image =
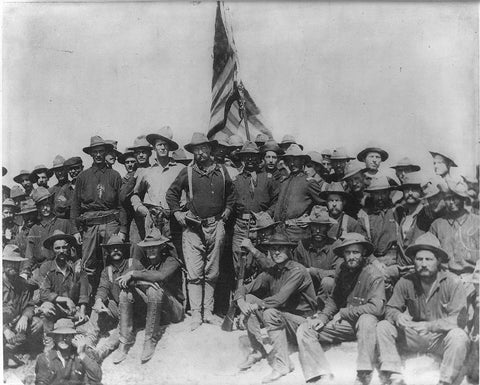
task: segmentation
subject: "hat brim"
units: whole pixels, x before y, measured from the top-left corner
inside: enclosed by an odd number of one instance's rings
[[[354,170],[348,173],[343,176],[342,180],[345,180],[359,173],[362,173],[366,171],[366,168],[361,168],[363,169]]]
[[[141,247],[148,247],[159,246],[165,244],[169,242],[169,240],[164,240],[148,241],[144,240],[140,242],[137,245]]]
[[[15,262],[23,262],[28,260],[28,258],[16,257],[3,256],[2,261]]]
[[[151,151],[154,149],[150,146],[142,145],[138,146],[134,146],[130,147],[127,148],[128,151],[136,152],[134,151],[144,149],[150,151]]]
[[[285,147],[285,149],[288,149],[289,146],[293,144],[298,145],[302,151],[304,148],[304,146],[300,144],[293,142],[288,142],[286,143],[279,143],[280,148]]]
[[[135,159],[136,161],[136,158],[133,152],[134,151],[130,152],[124,153],[118,156],[117,157],[118,162],[121,164],[125,164],[125,160],[130,157]]]
[[[57,166],[51,167],[49,170],[49,171],[52,172],[52,176],[55,171],[66,167],[63,165],[59,165]]]
[[[280,221],[276,221],[266,226],[258,227],[254,227],[250,229],[250,231],[255,232],[261,230],[262,230],[279,225],[281,223]]]
[[[8,204],[2,204],[2,207],[9,207],[13,208],[16,213],[20,212],[21,209],[17,206],[15,204],[11,204],[7,203]]]
[[[374,245],[367,241],[351,241],[343,244],[341,244],[334,248],[333,249],[334,254],[340,257],[343,257],[342,253],[344,249],[348,246],[356,244],[360,244],[363,245],[366,251],[365,256],[372,254],[374,250]]]
[[[412,172],[420,171],[421,167],[417,165],[413,165],[414,164],[410,165],[399,165],[391,166],[390,168],[397,170],[397,169],[402,168],[408,168],[412,170]]]
[[[273,246],[279,246],[296,247],[298,244],[294,242],[286,241],[275,241],[273,242],[269,241],[265,241],[267,242],[260,243],[260,246],[268,247]]]
[[[49,192],[49,194],[36,201],[33,202],[37,205],[39,204],[39,203],[44,201],[53,197],[54,195],[53,193]]]
[[[389,156],[388,153],[384,150],[380,148],[372,147],[370,147],[363,150],[357,155],[357,159],[362,162],[364,162],[367,154],[371,152],[375,152],[380,154],[381,160],[383,161],[387,160]]]
[[[49,237],[43,242],[43,246],[47,249],[51,249],[54,243],[58,240],[64,240],[68,242],[71,246],[76,246],[77,244],[76,239],[72,235],[66,234],[57,234]]]
[[[448,255],[445,251],[440,248],[436,247],[432,245],[424,244],[416,244],[410,246],[405,250],[405,254],[410,258],[413,260],[413,257],[414,259],[416,253],[421,250],[427,250],[433,252],[436,256],[442,263],[446,263],[449,259]]]
[[[306,162],[310,162],[311,161],[311,157],[308,155],[298,155],[284,154],[280,156],[280,158],[285,159],[290,157],[295,158],[295,157],[300,158],[304,158]]]
[[[89,155],[90,155],[92,149],[96,147],[104,146],[108,152],[109,151],[114,150],[114,148],[112,144],[106,143],[99,143],[94,145],[85,147],[82,150],[83,152]]]
[[[217,140],[206,140],[208,141],[204,141],[197,143],[189,143],[184,146],[185,150],[186,150],[191,153],[193,153],[193,147],[196,146],[204,144],[208,144],[213,147],[217,145],[218,144]]]
[[[50,335],[58,334],[59,335],[74,334],[76,334],[80,333],[76,330],[72,328],[67,327],[63,327],[61,328],[55,329],[47,333]]]
[[[319,197],[324,200],[327,200],[328,196],[328,195],[332,194],[339,195],[346,199],[350,199],[350,194],[344,191],[323,191],[319,193]]]
[[[458,167],[457,165],[450,157],[439,152],[435,152],[429,151],[429,152],[432,156],[439,155],[446,159],[448,159],[453,167]]]
[[[42,168],[40,169],[34,170],[29,176],[30,181],[33,183],[35,183],[38,179],[38,174],[41,173],[45,172],[46,173],[48,178],[51,178],[53,175],[54,174],[52,170],[47,168]]]
[[[21,184],[22,180],[21,181],[21,177],[25,176],[30,177],[31,174],[29,173],[21,173],[23,174],[19,174],[13,178],[13,179],[16,183]]]
[[[158,134],[149,134],[146,136],[146,140],[153,146],[155,145],[155,140],[159,139],[168,143],[170,148],[169,149],[170,151],[174,151],[178,149],[179,145],[174,141],[168,138]]]
[[[127,243],[120,242],[116,243],[110,243],[112,244],[104,243],[100,244],[101,247],[106,249],[110,248],[114,246],[127,247],[128,249],[131,245],[131,243]]]
[[[241,150],[238,152],[237,153],[238,156],[252,154],[261,156],[259,155],[261,155],[260,151],[251,149],[252,150],[248,150],[248,149],[246,150]]]
[[[38,211],[36,207],[34,209],[33,207],[27,210],[22,210],[17,214],[20,215],[24,215],[32,213],[34,213],[38,212]]]

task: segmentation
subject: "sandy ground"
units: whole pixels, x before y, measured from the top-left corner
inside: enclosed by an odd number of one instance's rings
[[[192,333],[189,328],[189,318],[185,322],[168,326],[156,349],[155,354],[151,361],[145,364],[140,364],[140,358],[144,334],[141,330],[137,335],[136,342],[130,351],[126,360],[119,365],[114,365],[110,356],[103,362],[103,385],[139,384],[146,385],[245,385],[260,384],[263,377],[269,374],[271,369],[265,359],[247,371],[241,373],[237,368],[238,363],[242,361],[245,353],[244,342],[246,333],[242,331],[226,332],[220,330],[218,326],[204,325]],[[335,376],[335,383],[339,385],[352,384],[355,377],[356,343],[346,343],[329,349],[326,354]],[[406,360],[405,379],[408,385],[435,385],[438,380],[438,364],[430,357],[423,356]],[[31,382],[34,366],[32,361],[28,366],[11,371],[5,372],[4,383],[13,385],[20,384],[27,378],[27,382]],[[280,385],[294,384],[305,384],[298,358],[298,353],[290,354],[296,370],[274,383]],[[375,376],[371,385],[378,385],[380,380]],[[466,380],[461,384],[468,384]]]

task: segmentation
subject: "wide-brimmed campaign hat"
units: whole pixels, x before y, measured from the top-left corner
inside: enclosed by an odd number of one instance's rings
[[[266,143],[262,146],[261,146],[260,150],[262,153],[266,153],[267,151],[271,151],[276,153],[278,155],[282,155],[284,152],[280,147],[275,140],[272,139],[265,142]]]
[[[342,256],[344,249],[348,246],[355,244],[359,244],[363,245],[366,251],[365,257],[369,255],[374,251],[374,245],[367,240],[364,235],[357,233],[351,232],[353,233],[348,233],[344,234],[340,240],[340,242],[337,246],[333,248],[333,252],[338,256]]]
[[[330,149],[323,149],[321,152],[322,157],[327,158],[331,158],[332,154],[332,150]]]
[[[310,151],[306,154],[310,157],[311,162],[315,163],[323,167],[323,166],[322,162],[324,158],[323,158],[322,154],[316,151]]]
[[[67,318],[62,318],[55,322],[52,332],[51,330],[48,334],[52,335],[53,334],[63,335],[68,334],[77,334],[77,332],[75,328],[75,326],[72,320]]]
[[[3,201],[2,206],[3,207],[9,207],[13,208],[15,212],[18,212],[20,209],[15,203],[13,199],[9,198],[7,198]]]
[[[52,197],[53,195],[49,190],[42,186],[33,190],[32,195],[32,199],[34,200],[35,204],[37,204]]]
[[[404,157],[398,161],[396,165],[390,167],[394,169],[401,168],[408,168],[412,170],[413,171],[418,171],[422,168],[418,165],[413,163],[408,157]]]
[[[190,164],[192,162],[193,158],[188,157],[186,152],[181,148],[179,148],[171,153],[171,157],[177,162],[186,165]]]
[[[229,146],[230,147],[234,149],[238,149],[242,148],[245,142],[243,138],[239,135],[235,134],[230,136],[229,135],[227,142]]]
[[[27,170],[21,170],[19,174],[14,177],[13,180],[17,183],[21,184],[22,180],[20,179],[24,176],[30,177],[31,172]]]
[[[47,249],[51,249],[52,248],[54,243],[58,240],[65,240],[69,245],[74,246],[77,244],[75,239],[72,235],[66,234],[63,231],[59,230],[55,230],[52,235],[46,238],[43,243],[43,247]]]
[[[298,143],[297,142],[294,136],[292,135],[286,134],[288,135],[284,135],[279,145],[282,148],[288,149],[289,146],[293,144],[294,144],[298,145],[303,151],[303,145],[302,145]]]
[[[253,215],[255,219],[255,226],[249,230],[253,231],[252,232],[266,229],[271,227],[276,226],[282,222],[278,221],[274,221],[270,215],[266,212],[262,212],[256,213],[252,212]]]
[[[10,198],[15,199],[20,198],[24,198],[26,195],[25,190],[20,186],[16,185],[11,187]]]
[[[129,248],[131,244],[129,243],[124,242],[118,234],[113,234],[106,243],[103,243],[99,245],[104,248],[108,248],[114,246],[120,246],[125,248]]]
[[[399,186],[393,181],[395,180],[391,179],[384,175],[382,175],[378,177],[373,179],[367,189],[365,189],[365,192],[373,192],[383,190],[393,190],[397,188]]]
[[[24,215],[32,213],[36,213],[38,211],[36,206],[33,200],[31,199],[30,199],[20,202],[20,212],[17,214],[22,215]]]
[[[102,138],[100,136],[96,135],[97,136],[92,136],[90,140],[90,145],[83,148],[83,152],[90,155],[92,149],[99,146],[105,146],[106,150],[111,150],[113,149],[113,145]]]
[[[311,224],[321,224],[332,225],[338,222],[329,216],[328,211],[325,206],[315,205],[312,209],[309,217],[308,218],[308,222]]]
[[[352,160],[346,165],[345,169],[345,173],[342,179],[343,180],[345,180],[361,172],[362,172],[366,171],[365,164],[355,159],[353,160]]]
[[[458,167],[452,155],[447,150],[443,149],[441,150],[429,151],[429,152],[433,158],[435,155],[439,155],[446,159],[450,161],[452,166],[454,167]]]
[[[134,158],[136,161],[136,158],[134,154],[134,151],[130,150],[126,150],[125,152],[118,156],[118,162],[121,164],[125,164],[125,160],[128,158]]]
[[[326,200],[330,194],[334,194],[339,195],[346,199],[350,198],[350,194],[346,192],[341,182],[332,182],[326,186],[326,189],[319,194],[320,198]]]
[[[269,136],[263,133],[259,133],[254,140],[257,145],[257,146],[261,146],[271,139]]]
[[[64,163],[64,167],[68,169],[75,166],[79,165],[83,165],[83,162],[81,158],[77,156],[73,156],[75,157],[68,158]]]
[[[150,144],[147,140],[145,135],[139,135],[134,139],[134,143],[133,146],[127,148],[127,150],[131,150],[133,151],[143,149],[150,151],[152,151],[152,148]]]
[[[53,172],[44,165],[42,164],[38,165],[36,165],[31,173],[30,172],[29,178],[32,183],[36,183],[36,182],[38,178],[38,174],[42,173],[46,173],[47,177],[49,178],[53,176]]]
[[[164,126],[155,132],[147,135],[146,140],[153,146],[155,145],[155,141],[159,139],[169,144],[169,150],[173,151],[178,149],[179,147],[178,143],[176,143],[173,139],[173,133],[172,129],[168,126]]]
[[[52,166],[49,170],[53,172],[64,167],[65,160],[63,156],[59,155],[56,155],[54,159],[53,158]]]
[[[426,232],[417,238],[411,246],[407,247],[405,253],[409,258],[413,259],[418,251],[423,250],[428,250],[434,253],[437,258],[443,263],[448,262],[449,258],[447,252],[442,249],[440,242],[434,234],[430,232]]]
[[[188,152],[193,153],[193,147],[197,145],[206,144],[208,144],[213,147],[214,146],[218,144],[217,140],[209,140],[205,134],[198,132],[194,132],[191,139],[190,143],[186,144],[184,147]]]
[[[256,144],[256,143],[249,141],[248,140],[238,152],[237,155],[250,154],[259,154],[260,152]]]
[[[389,158],[387,157],[389,156],[387,152],[381,148],[379,144],[375,142],[371,142],[367,144],[366,148],[359,152],[357,156],[358,160],[363,162],[368,153],[373,152],[380,154],[381,160],[384,161]]]
[[[429,180],[429,181],[423,184],[422,186],[423,194],[423,198],[427,199],[435,196],[443,192],[438,188],[438,186],[433,180]]]
[[[138,246],[142,247],[159,246],[168,242],[169,242],[170,239],[162,235],[159,229],[155,227],[153,227],[151,231],[146,236],[144,240],[138,243]]]
[[[7,244],[4,248],[2,254],[2,259],[3,261],[16,262],[23,262],[27,260],[27,258],[25,258],[21,257],[21,252],[18,246],[18,245],[11,244]]]
[[[333,150],[330,159],[333,160],[350,160],[354,159],[354,158],[348,155],[347,150],[343,147],[338,147]]]
[[[282,158],[293,157],[299,157],[304,158],[307,162],[311,160],[310,156],[306,154],[298,144],[291,144],[282,156]]]
[[[118,141],[114,140],[105,140],[106,143],[112,145],[113,149],[109,150],[112,152],[112,150],[115,154],[117,158],[123,154],[117,149],[118,143]]]
[[[297,243],[290,241],[290,240],[286,234],[282,232],[277,232],[271,236],[269,239],[259,245],[268,247],[271,246],[283,246],[292,247],[292,248],[297,246]]]
[[[415,187],[422,188],[426,181],[426,179],[423,173],[419,172],[414,172],[406,174],[402,184],[398,186],[399,191],[409,187]],[[423,193],[423,188],[422,190],[422,195]]]
[[[470,196],[468,192],[468,186],[463,179],[459,179],[457,180],[447,180],[447,183],[448,189],[446,193],[447,194],[450,192],[462,198],[470,198]]]

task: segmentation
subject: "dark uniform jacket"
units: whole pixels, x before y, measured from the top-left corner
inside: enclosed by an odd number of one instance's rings
[[[87,356],[82,360],[72,351],[69,356],[65,358],[65,366],[61,361],[56,350],[52,350],[41,354],[37,358],[35,369],[36,376],[35,385],[79,385],[83,384],[100,385],[102,377],[102,371],[100,365],[91,358]]]
[[[25,315],[28,319],[32,319],[34,312],[34,307],[32,302],[33,296],[33,292],[30,286],[27,285],[25,280],[21,278],[16,279],[14,282],[10,282],[10,280],[4,276],[3,279],[3,322],[4,328],[11,323],[15,324],[21,316]]]
[[[384,278],[381,272],[371,264],[365,264],[362,268],[352,272],[343,263],[340,268],[335,280],[335,287],[332,296],[328,298],[322,311],[319,316],[322,321],[326,323],[339,311],[344,320],[355,323],[362,314],[371,314],[377,317],[381,317],[384,313],[385,301],[386,303]]]
[[[320,249],[315,249],[310,239],[300,240],[294,252],[293,259],[308,268],[308,270],[314,280],[319,282],[326,277],[334,277],[336,271],[344,260],[333,253],[331,243],[328,243]]]
[[[309,213],[315,204],[324,204],[324,201],[318,196],[321,190],[319,183],[308,177],[303,171],[295,175],[292,174],[281,183],[278,201],[274,213],[274,217],[275,221],[283,221],[300,217],[304,214]]]
[[[235,296],[236,299],[251,293],[258,296],[262,299],[262,307],[267,308],[274,308],[278,310],[306,317],[310,316],[315,312],[316,306],[316,297],[314,287],[310,275],[304,266],[292,260],[288,260],[283,266],[270,269],[260,274],[250,284],[240,287]]]
[[[278,197],[279,182],[274,179],[272,175],[262,171],[256,173],[256,180],[252,180],[252,175],[248,172],[244,171],[238,175],[233,183],[235,188],[235,213],[236,217],[240,217],[244,213],[249,214],[251,211],[256,212],[265,211],[272,217]],[[254,187],[252,192],[252,186]]]
[[[409,274],[399,280],[394,289],[393,294],[388,302],[386,310],[386,319],[394,324],[397,320],[399,315],[407,309],[414,322],[426,321],[429,331],[434,332],[447,332],[452,329],[459,327],[464,328],[466,321],[466,316],[467,300],[465,290],[462,281],[458,277],[451,273],[446,271],[440,271],[429,296],[424,292],[419,278],[416,273]]]

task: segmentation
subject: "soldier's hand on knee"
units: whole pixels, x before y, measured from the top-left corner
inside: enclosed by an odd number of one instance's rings
[[[334,327],[342,321],[342,318],[340,312],[339,312],[335,314],[332,320],[333,321],[331,321],[334,326]]]
[[[122,275],[116,279],[119,285],[122,289],[126,289],[131,278],[133,273],[134,272],[130,271]]]
[[[27,330],[28,322],[28,318],[25,316],[21,316],[17,323],[15,327],[15,330],[18,332],[24,332]]]
[[[50,302],[44,302],[38,309],[39,312],[46,316],[55,314],[55,306]]]
[[[34,317],[32,321],[31,328],[32,333],[36,333],[40,331],[43,325],[43,323],[41,319],[36,317]]]
[[[398,326],[404,329],[410,326],[411,324],[412,317],[407,313],[402,313],[400,314],[399,314],[396,322]]]
[[[15,337],[15,333],[9,329],[7,328],[5,328],[3,332],[4,337],[6,342],[8,343],[12,343]]]
[[[318,332],[319,331],[325,326],[325,323],[321,320],[317,318],[308,318],[307,321],[309,328]]]
[[[186,219],[186,213],[180,211],[176,211],[174,214],[174,216],[177,221],[182,227],[187,227],[186,222],[185,217]]]

